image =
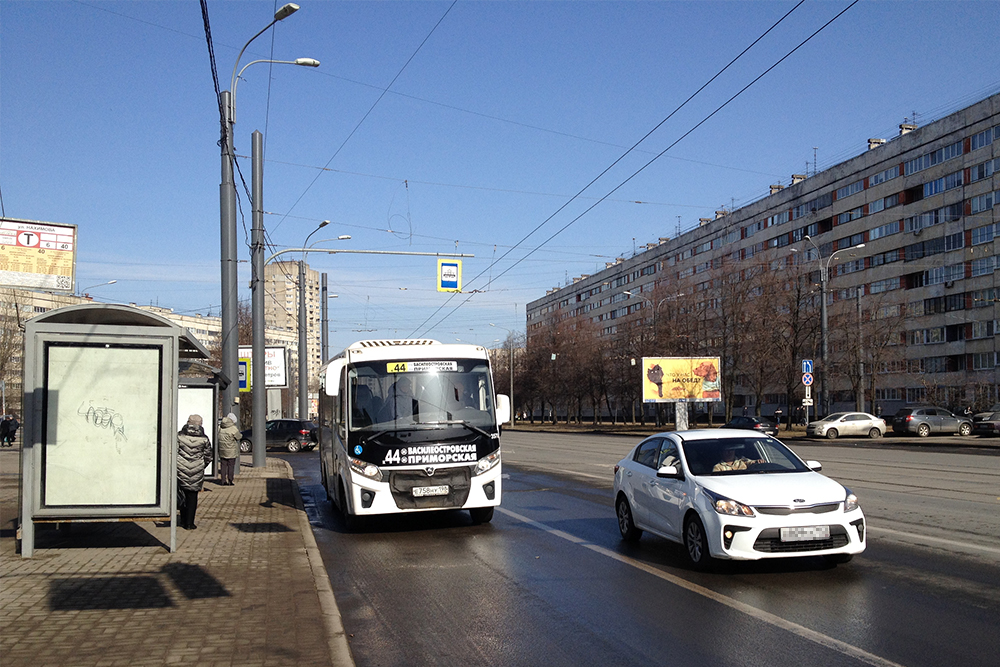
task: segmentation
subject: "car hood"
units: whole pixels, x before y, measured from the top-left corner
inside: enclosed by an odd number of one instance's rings
[[[809,472],[742,474],[711,477],[707,476],[697,477],[698,481],[704,488],[733,500],[752,506],[779,506],[810,505],[844,501],[846,494],[844,487],[837,482],[819,473]]]

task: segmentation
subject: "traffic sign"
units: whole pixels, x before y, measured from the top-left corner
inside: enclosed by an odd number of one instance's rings
[[[806,385],[808,386],[805,386],[805,399],[807,399],[811,400],[812,396],[811,395],[811,386]]]
[[[802,381],[803,385],[808,386],[812,385],[814,379],[812,373],[803,373],[802,377]]]
[[[802,406],[805,407],[809,407],[813,406],[813,400],[810,398],[806,398],[802,400]]]
[[[813,360],[809,359],[803,359],[802,362],[802,373],[804,374],[813,372]]]

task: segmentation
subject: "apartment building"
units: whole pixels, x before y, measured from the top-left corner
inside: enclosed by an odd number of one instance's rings
[[[264,302],[265,320],[269,328],[277,332],[285,332],[293,336],[294,344],[294,367],[297,368],[298,353],[299,283],[299,263],[295,261],[277,261],[265,265],[264,274]],[[320,304],[320,273],[305,266],[305,281],[306,329],[308,377],[315,379],[323,362],[321,358],[322,324],[322,314]]]
[[[676,238],[663,238],[628,258],[619,258],[593,275],[580,276],[527,305],[528,347],[544,344],[547,329],[582,325],[607,348],[655,320],[659,306],[667,299],[684,300],[703,325],[694,352],[726,357],[724,338],[716,335],[726,315],[726,277],[741,279],[752,262],[776,275],[806,274],[815,306],[824,286],[829,314],[830,409],[854,409],[859,391],[847,371],[832,373],[834,364],[847,369],[849,359],[858,358],[868,386],[867,410],[878,404],[886,414],[908,404],[936,402],[954,407],[997,402],[997,337],[1000,333],[997,236],[1000,232],[1000,95],[995,95],[926,125],[900,124],[897,137],[869,139],[868,151],[813,175],[794,175],[790,187],[772,186],[770,195],[736,210],[722,211]],[[857,349],[864,337],[850,338],[852,328],[879,319],[892,329],[884,340],[891,354],[863,357]],[[792,407],[802,396],[774,383],[766,392],[755,391],[767,414],[779,405]],[[738,358],[731,363],[737,377],[734,403],[747,404],[750,392]],[[817,325],[802,355],[819,359],[821,330]],[[774,283],[787,291],[790,279]]]

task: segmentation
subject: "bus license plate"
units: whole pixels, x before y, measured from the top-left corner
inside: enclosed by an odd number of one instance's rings
[[[434,486],[412,487],[412,495],[415,497],[423,497],[448,495],[449,491],[449,485],[440,485],[438,486]]]
[[[830,538],[830,526],[810,526],[808,527],[792,527],[780,529],[780,540],[783,542],[793,542],[806,541],[825,540]]]

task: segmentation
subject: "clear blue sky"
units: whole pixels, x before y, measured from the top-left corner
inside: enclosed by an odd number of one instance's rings
[[[435,291],[435,259],[310,254],[310,266],[329,275],[332,349],[361,338],[418,335],[486,344],[507,335],[488,323],[523,332],[525,303],[644,244],[689,228],[721,207],[749,203],[816,164],[821,170],[864,151],[868,137],[893,137],[899,123],[914,116],[922,124],[1000,90],[999,2],[861,2],[611,196],[528,257],[528,253],[604,196],[851,3],[807,1],[733,66],[572,203],[570,199],[790,9],[794,2],[301,2],[301,10],[256,40],[241,60],[311,57],[322,61],[320,69],[254,64],[239,83],[234,143],[248,188],[252,130],[265,132],[264,209],[271,250],[299,246],[323,219],[332,221],[312,241],[350,234],[351,240],[318,244],[352,249],[472,253],[464,263],[466,289],[485,291],[454,297]],[[199,2],[53,2],[4,0],[0,4],[0,185],[5,216],[79,225],[78,286],[118,280],[92,292],[99,300],[158,304],[182,312],[219,314],[219,116]],[[270,20],[279,3],[207,1],[220,86],[227,89],[239,48]],[[250,205],[239,182],[242,212],[239,225],[241,295],[248,299]],[[552,219],[518,248],[510,249],[554,214]]]

